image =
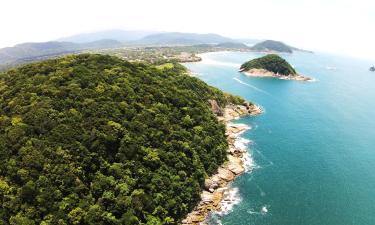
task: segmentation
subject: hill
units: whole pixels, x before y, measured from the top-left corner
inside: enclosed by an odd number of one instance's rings
[[[143,38],[135,42],[134,44],[151,45],[187,45],[208,44],[215,44],[225,42],[232,42],[232,39],[215,34],[205,34],[187,33],[171,32],[163,33],[150,35]]]
[[[308,81],[314,81],[314,79],[310,77],[298,74],[292,66],[284,59],[278,55],[274,54],[268,54],[268,55],[248,61],[241,65],[240,72],[243,72],[245,75],[255,77],[271,77],[285,80]]]
[[[249,61],[241,65],[240,70],[243,71],[248,71],[252,69],[263,69],[270,72],[277,74],[288,76],[292,76],[297,74],[293,67],[284,59],[281,57],[275,54],[271,54],[258,58]]]
[[[121,42],[126,42],[138,40],[152,34],[159,33],[157,32],[152,31],[134,30],[105,30],[107,31],[103,31],[87,33],[79,34],[71,36],[58,39],[57,41],[61,42],[65,42],[84,43],[97,41],[105,39],[110,39],[115,40]]]
[[[220,43],[215,46],[215,47],[226,48],[232,48],[245,49],[249,48],[248,46],[242,43],[238,42],[223,42],[225,43]]]
[[[227,95],[195,78],[187,76],[184,68],[178,64],[158,67],[141,64],[132,64],[115,57],[100,55],[83,54],[29,64],[0,74],[0,198],[1,206],[0,221],[5,224],[109,224],[175,224],[198,203],[205,176],[212,174],[226,159],[228,145],[226,141],[225,126],[217,120],[210,108],[209,100],[216,100],[221,108],[230,102],[243,103],[242,99]]]
[[[296,48],[291,47],[281,42],[277,41],[270,40],[266,40],[266,41],[261,42],[254,45],[254,46],[250,48],[255,51],[272,51],[279,52],[292,53]]]
[[[24,62],[31,61],[37,59],[41,57],[50,57],[64,54],[73,53],[79,52],[85,50],[102,49],[119,47],[122,46],[122,43],[114,40],[106,39],[85,43],[60,42],[54,41],[49,42],[31,43],[25,43],[17,45],[13,47],[9,47],[0,49],[0,64],[8,64]]]

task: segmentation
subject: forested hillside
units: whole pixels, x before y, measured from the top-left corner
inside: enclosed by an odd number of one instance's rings
[[[262,57],[251,60],[241,65],[240,70],[243,71],[248,71],[252,69],[264,69],[273,73],[287,76],[292,75],[292,76],[297,74],[294,68],[284,59],[278,55],[274,54],[269,54]]]
[[[238,98],[229,96],[197,79],[187,76],[183,67],[177,64],[166,67],[157,67],[141,64],[132,64],[115,57],[85,54],[31,64],[0,74],[0,224],[28,225],[96,224],[176,224],[197,203],[205,176],[212,174],[226,158],[227,145],[224,125],[218,122],[208,104],[208,99],[216,99],[222,107],[228,102],[243,102]]]

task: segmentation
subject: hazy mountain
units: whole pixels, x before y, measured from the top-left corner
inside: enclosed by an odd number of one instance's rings
[[[213,43],[211,44],[226,42],[233,42],[233,39],[225,37],[215,34],[205,34],[189,33],[169,32],[167,33],[161,33],[157,34],[149,35],[133,43],[135,44],[146,45],[191,45],[204,44],[208,44]]]
[[[79,34],[71,36],[58,39],[57,41],[62,41],[79,43],[83,43],[96,41],[104,39],[111,39],[116,40],[122,42],[126,42],[138,40],[152,34],[158,33],[159,32],[152,31],[132,30],[134,31],[120,30],[106,30],[108,31],[103,31],[88,33]]]
[[[249,46],[252,46],[265,40],[257,39],[241,38],[239,39],[234,39],[238,42],[244,43],[245,44]]]
[[[252,47],[252,50],[259,51],[270,51],[281,52],[292,53],[293,51],[293,47],[287,45],[281,42],[277,41],[269,40],[268,40],[258,43]]]
[[[282,42],[278,41],[271,40],[267,40],[256,44],[250,48],[255,51],[269,51],[278,52],[291,53],[294,51],[301,51],[313,53],[310,51],[305,50],[290,46]]]
[[[224,43],[220,43],[216,45],[216,47],[227,48],[240,48],[244,49],[249,48],[247,45],[239,42],[222,42]]]
[[[55,56],[63,54],[73,53],[85,50],[101,49],[118,47],[123,46],[121,42],[113,40],[101,40],[87,43],[58,42],[56,41],[47,42],[33,43],[25,43],[17,45],[13,47],[9,47],[0,49],[0,64],[8,64],[27,61],[31,61],[38,58],[43,57]]]

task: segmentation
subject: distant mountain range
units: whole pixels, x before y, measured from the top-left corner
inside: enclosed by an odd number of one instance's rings
[[[237,48],[246,49],[250,47],[245,44],[238,42],[222,42],[224,43],[220,43],[215,46],[215,47],[228,48]]]
[[[106,39],[111,39],[116,40],[120,42],[129,42],[138,40],[143,38],[149,35],[160,33],[160,32],[151,31],[133,30],[105,30],[107,31],[103,31],[88,33],[79,34],[71,36],[58,39],[55,41],[58,41],[80,43],[92,42],[101,40]]]
[[[292,52],[299,49],[289,46],[281,42],[268,40],[257,44],[250,48],[247,44],[251,45],[260,40],[252,39],[234,39],[215,34],[203,34],[191,33],[169,32],[137,31],[110,30],[108,31],[96,32],[76,35],[59,39],[55,41],[36,43],[26,43],[17,45],[13,47],[9,47],[0,49],[0,64],[14,64],[37,60],[65,54],[76,53],[89,50],[116,48],[127,46],[199,46],[229,48],[239,48],[257,51]]]
[[[162,33],[149,35],[137,41],[133,42],[133,44],[146,45],[186,45],[209,44],[215,44],[225,42],[233,42],[234,40],[230,38],[225,37],[215,34],[202,34],[190,33],[170,32]]]
[[[34,60],[40,57],[50,57],[65,54],[79,52],[85,50],[103,49],[120,47],[124,45],[120,42],[115,40],[105,39],[107,40],[102,40],[85,43],[60,42],[54,41],[49,42],[33,43],[25,43],[17,45],[13,47],[9,47],[0,49],[0,64],[20,63]]]

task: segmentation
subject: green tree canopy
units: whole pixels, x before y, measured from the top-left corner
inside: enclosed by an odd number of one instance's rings
[[[199,198],[205,176],[212,174],[226,159],[225,126],[218,121],[209,108],[208,99],[215,99],[222,107],[230,101],[238,103],[244,100],[227,95],[197,79],[187,76],[184,68],[177,64],[162,69],[142,64],[132,64],[115,57],[99,55],[83,54],[26,65],[0,74],[0,219],[3,224],[142,224],[175,224],[195,206]]]
[[[274,54],[268,54],[268,55],[258,58],[249,61],[241,65],[241,70],[246,71],[252,69],[264,69],[268,71],[270,71],[276,74],[287,75],[296,75],[296,72],[292,66],[284,59],[278,55]]]

